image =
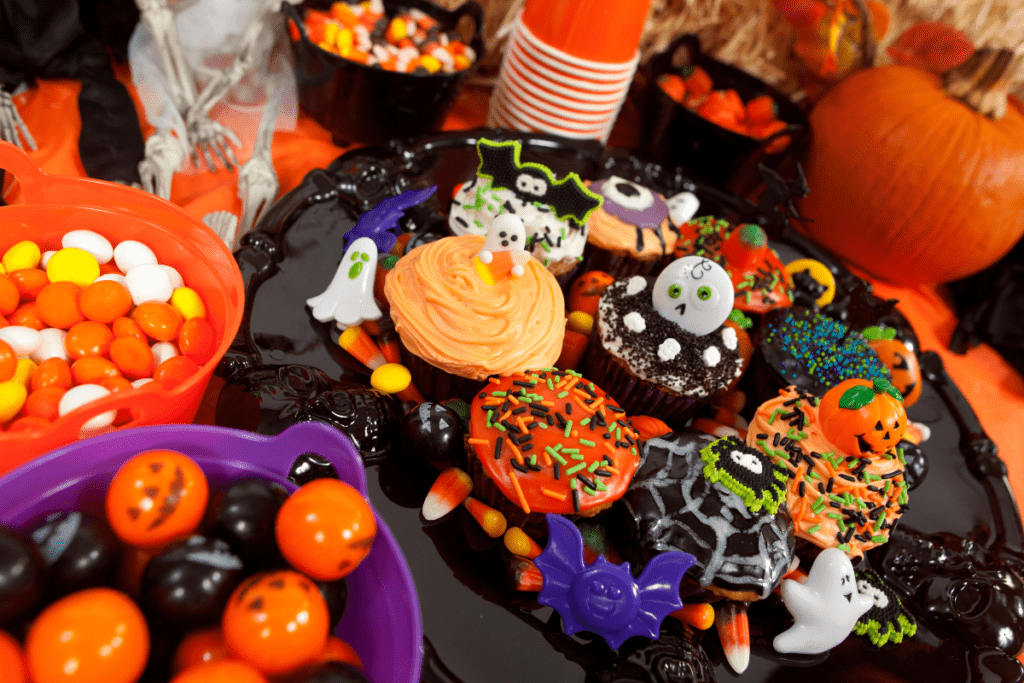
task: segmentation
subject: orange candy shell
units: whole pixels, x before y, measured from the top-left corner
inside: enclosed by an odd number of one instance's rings
[[[16,286],[7,275],[0,274],[0,314],[5,316],[14,312],[17,308],[20,302],[20,294]]]
[[[111,326],[115,339],[128,336],[133,337],[148,345],[148,341],[145,335],[134,320],[126,317],[122,317],[115,320]]]
[[[14,313],[7,317],[7,322],[11,325],[28,327],[40,331],[46,328],[47,324],[43,322],[39,315],[38,307],[35,301],[23,303]]]
[[[37,295],[35,303],[37,307],[39,318],[48,326],[66,330],[76,324],[85,320],[79,308],[82,290],[75,284],[67,281],[61,281],[45,286]]]
[[[8,432],[27,432],[40,431],[50,426],[50,421],[40,417],[26,416],[13,421],[7,429]]]
[[[177,386],[199,371],[199,366],[189,358],[185,356],[176,356],[166,360],[158,366],[156,368],[153,373],[153,379],[167,388],[172,388]]]
[[[133,336],[126,336],[114,339],[110,346],[110,358],[124,376],[132,380],[151,377],[155,368],[155,359],[149,346],[144,342]]]
[[[68,363],[62,359],[54,357],[41,362],[34,371],[31,380],[31,390],[35,391],[45,387],[58,387],[66,390],[72,387],[72,376],[71,369]]]
[[[36,268],[22,269],[11,272],[7,275],[17,288],[22,302],[35,300],[42,288],[50,283],[44,271]]]
[[[256,669],[240,661],[225,659],[196,665],[184,670],[173,679],[171,683],[267,683],[267,678]]]
[[[196,665],[226,659],[229,655],[220,628],[216,627],[191,632],[184,637],[175,652],[172,664],[172,672],[176,673]]]
[[[112,323],[117,319],[128,314],[132,307],[132,298],[126,287],[115,281],[101,281],[90,284],[82,293],[79,304],[82,313],[87,319],[107,324]]]
[[[42,418],[48,421],[52,421],[58,418],[58,408],[60,400],[67,391],[58,387],[44,387],[29,394],[22,409],[25,416]]]
[[[153,450],[136,455],[121,466],[108,487],[106,498],[107,519],[117,536],[125,543],[142,548],[157,548],[171,541],[191,534],[201,522],[209,496],[209,486],[204,473],[196,463],[183,454],[168,450]]]
[[[37,618],[29,630],[25,650],[31,679],[35,683],[134,683],[144,670],[149,654],[149,633],[145,619],[136,604],[123,593],[107,588],[93,588],[71,594],[51,604]]]
[[[14,375],[17,365],[17,358],[11,346],[2,340],[0,340],[0,382],[10,380]]]
[[[7,683],[27,683],[28,680],[24,657],[20,646],[17,640],[7,632],[0,630],[0,681]]]
[[[157,341],[172,341],[176,339],[183,321],[180,315],[172,306],[162,303],[147,302],[137,306],[132,313],[132,318],[146,335]]]
[[[319,581],[332,581],[342,578],[355,569],[370,551],[376,532],[376,522],[372,509],[358,491],[346,483],[333,479],[321,479],[306,484],[286,499],[278,513],[275,525],[275,533],[281,553],[292,566]]]
[[[178,343],[181,354],[189,358],[199,365],[203,364],[212,359],[217,349],[218,341],[211,325],[205,320],[201,318],[193,318],[183,323],[180,329],[178,337]]]
[[[71,359],[76,360],[84,357],[93,356],[102,357],[108,355],[111,343],[114,338],[110,329],[102,323],[88,320],[75,324],[70,328],[65,338],[65,349]]]
[[[72,364],[71,371],[76,384],[98,384],[104,379],[120,376],[120,372],[115,364],[109,360],[98,356],[88,356],[79,359]]]

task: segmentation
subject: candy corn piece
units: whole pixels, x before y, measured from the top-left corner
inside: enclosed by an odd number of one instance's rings
[[[450,467],[442,472],[435,481],[427,495],[421,510],[424,520],[433,521],[440,519],[448,514],[464,501],[472,491],[473,485],[472,478],[464,471],[455,467]]]
[[[555,366],[564,370],[576,369],[581,363],[588,344],[589,338],[585,335],[570,329],[566,329],[564,334],[562,350],[560,355],[556,362]]]
[[[636,415],[631,418],[633,428],[637,431],[643,440],[659,437],[672,432],[668,425],[659,419],[644,415]]]
[[[532,560],[514,555],[509,560],[507,576],[512,586],[517,590],[527,592],[539,592],[543,586],[543,576]]]
[[[426,400],[412,382],[409,370],[401,364],[393,363],[388,363],[375,369],[371,375],[370,381],[372,387],[393,395],[400,401],[413,401],[417,403],[422,403]]]
[[[467,496],[463,502],[463,505],[480,525],[483,530],[492,538],[497,538],[502,537],[507,528],[507,521],[504,515],[497,510],[474,498]]]
[[[377,341],[380,349],[388,363],[401,363],[401,358],[398,333],[393,330],[384,331],[379,337]]]
[[[542,548],[528,535],[521,528],[512,526],[508,528],[504,535],[504,543],[507,549],[514,555],[526,558],[532,560],[542,552]]]
[[[750,641],[749,624],[747,612],[747,602],[726,601],[716,610],[715,621],[716,628],[727,661],[737,674],[742,674],[749,665],[750,655]]]
[[[341,348],[353,356],[372,371],[386,364],[387,361],[371,337],[360,326],[356,325],[348,328],[340,335],[338,343]]]
[[[474,267],[481,280],[488,286],[492,286],[504,278],[513,276],[512,270],[517,265],[522,266],[531,258],[529,253],[521,250],[515,251],[503,251],[493,252],[491,263],[485,264],[478,255],[473,258]]]
[[[715,622],[715,611],[711,604],[707,603],[692,603],[686,604],[680,609],[668,615],[673,617],[685,624],[699,630],[708,630]]]

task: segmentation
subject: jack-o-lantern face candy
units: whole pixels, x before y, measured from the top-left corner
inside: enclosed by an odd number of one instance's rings
[[[882,363],[888,367],[892,376],[892,383],[899,391],[904,399],[904,407],[908,407],[916,403],[921,394],[922,382],[921,371],[916,355],[901,341],[895,338],[896,329],[890,328],[868,327],[863,333],[868,340],[868,344],[876,353]]]
[[[107,517],[112,529],[123,542],[139,548],[159,548],[171,541],[189,536],[201,522],[209,496],[208,482],[201,468],[187,456],[171,450],[153,450],[136,455],[121,466],[108,487],[106,499]]]
[[[901,394],[888,380],[877,378],[872,381],[864,379],[851,379],[843,381],[828,391],[821,400],[818,411],[819,421],[824,435],[837,447],[845,453],[852,455],[867,455],[884,453],[896,447],[906,431],[907,419]]]

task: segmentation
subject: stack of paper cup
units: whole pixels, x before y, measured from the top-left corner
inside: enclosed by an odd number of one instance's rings
[[[595,138],[605,143],[625,98],[639,61],[638,42],[650,0],[580,0],[555,2],[531,0],[517,21],[507,47],[498,82],[490,102],[488,125],[518,130],[546,132],[573,138]]]

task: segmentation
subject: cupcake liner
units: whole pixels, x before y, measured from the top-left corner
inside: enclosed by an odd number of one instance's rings
[[[682,395],[633,374],[625,363],[603,348],[596,326],[590,341],[584,375],[615,399],[628,415],[645,415],[661,419],[674,428],[679,428],[708,402],[708,398]]]
[[[647,260],[641,260],[634,257],[625,252],[616,252],[605,250],[588,243],[585,254],[584,264],[581,270],[585,272],[595,270],[607,273],[617,280],[637,275],[657,275],[667,263],[670,257],[662,256]]]
[[[453,398],[460,398],[470,403],[476,394],[485,383],[479,380],[466,378],[448,373],[413,354],[406,349],[404,345],[400,345],[402,362],[409,369],[414,384],[428,401],[438,402]]]

